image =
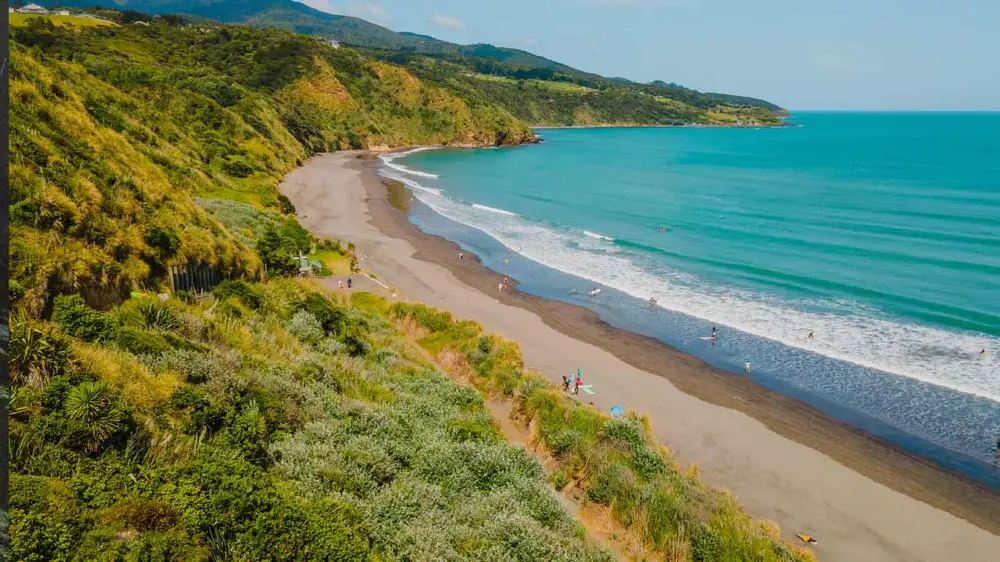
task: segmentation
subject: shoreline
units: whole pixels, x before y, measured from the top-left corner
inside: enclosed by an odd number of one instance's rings
[[[472,253],[459,262],[457,244],[423,232],[389,202],[388,189],[369,162],[344,154],[319,156],[307,165],[329,174],[335,166],[348,171],[364,190],[353,203],[361,208],[362,217],[349,216],[349,204],[329,202],[331,216],[303,222],[319,234],[350,237],[364,232],[366,253],[393,254],[371,265],[391,285],[398,282],[403,294],[453,312],[457,317],[478,320],[487,329],[521,342],[527,366],[556,379],[570,361],[585,361],[601,391],[596,401],[619,400],[624,407],[649,415],[658,438],[686,465],[697,461],[707,482],[731,489],[750,513],[778,521],[786,538],[802,531],[822,538],[815,551],[823,560],[936,560],[946,555],[969,560],[988,560],[1000,547],[1000,495],[828,416],[803,403],[719,369],[653,339],[612,327],[585,308],[520,293],[497,295],[496,286],[502,276],[484,267]],[[300,201],[316,205],[325,201],[323,187],[300,182],[295,173],[282,188],[298,205]],[[822,452],[812,448],[822,442]]]

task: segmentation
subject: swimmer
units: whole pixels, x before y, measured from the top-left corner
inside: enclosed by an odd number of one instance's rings
[[[591,297],[598,295],[601,291],[601,289],[599,288],[594,288],[589,293]]]
[[[651,306],[655,306],[657,304],[657,300],[653,297],[650,297],[649,301],[648,301]]]
[[[980,356],[984,356],[987,355],[988,352],[987,351],[984,347],[979,353]]]

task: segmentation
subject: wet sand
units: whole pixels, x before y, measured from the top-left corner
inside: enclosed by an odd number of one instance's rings
[[[503,277],[482,266],[473,254],[458,261],[458,247],[450,241],[420,232],[391,201],[385,183],[371,172],[375,163],[358,158],[357,152],[320,155],[288,176],[281,189],[298,208],[301,222],[316,234],[352,241],[367,258],[360,266],[376,273],[380,281],[399,290],[401,296],[450,310],[458,317],[476,319],[487,329],[520,342],[526,365],[555,379],[582,366],[587,384],[593,384],[598,395],[586,398],[605,410],[615,403],[648,415],[659,439],[684,464],[698,463],[703,480],[732,490],[752,515],[777,521],[786,537],[802,532],[820,538],[815,550],[820,560],[866,561],[909,560],[997,560],[1000,556],[1000,494],[838,421],[798,401],[719,369],[652,339],[609,326],[589,310],[516,292],[499,294],[496,286]]]

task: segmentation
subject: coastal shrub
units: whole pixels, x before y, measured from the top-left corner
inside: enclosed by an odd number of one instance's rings
[[[111,319],[105,314],[89,307],[80,295],[74,294],[70,295],[60,295],[55,298],[52,318],[63,330],[68,335],[93,343],[109,342],[115,339],[116,329]]]
[[[243,160],[238,158],[231,158],[222,162],[221,169],[227,174],[236,178],[246,178],[251,176],[254,172],[253,167]]]
[[[213,295],[220,300],[225,300],[231,297],[237,297],[247,306],[255,310],[261,306],[261,295],[255,290],[246,281],[239,279],[225,279],[213,289]]]
[[[299,310],[287,324],[286,329],[289,333],[303,343],[311,345],[316,344],[324,337],[324,330],[318,319],[306,310]]]
[[[171,345],[164,337],[157,333],[130,327],[122,327],[118,331],[117,343],[120,348],[136,355],[159,355],[172,349]]]
[[[73,362],[68,339],[47,323],[31,319],[24,311],[13,314],[10,319],[9,362],[9,373],[11,385],[15,387],[27,384],[42,386],[51,378],[59,376],[71,368]]]
[[[172,306],[157,299],[142,299],[137,305],[137,311],[141,314],[143,322],[145,328],[152,330],[175,331],[179,329],[181,324],[177,311]]]
[[[205,352],[188,349],[174,349],[155,356],[142,358],[146,365],[156,372],[174,372],[182,374],[188,383],[199,384],[233,371],[238,367],[238,361],[234,357],[215,352]]]

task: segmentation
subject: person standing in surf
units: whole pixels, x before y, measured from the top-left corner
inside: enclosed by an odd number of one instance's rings
[[[996,451],[994,461],[993,463],[994,467],[1000,467],[1000,439],[998,439],[996,445]]]
[[[748,377],[750,376],[751,372],[751,364],[749,360],[745,361],[745,372]]]

